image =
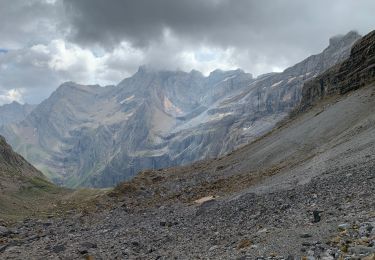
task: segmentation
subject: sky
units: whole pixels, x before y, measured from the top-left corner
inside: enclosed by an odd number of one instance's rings
[[[181,0],[4,0],[0,0],[0,105],[14,101],[36,104],[47,98],[62,82],[71,81],[83,84],[113,85],[135,73],[141,64],[160,70],[181,70],[185,71],[198,70],[206,75],[216,69],[228,70],[240,68],[256,76],[268,72],[281,71],[311,55],[321,52],[328,44],[330,37],[356,29],[362,36],[375,28],[375,0],[369,0]]]

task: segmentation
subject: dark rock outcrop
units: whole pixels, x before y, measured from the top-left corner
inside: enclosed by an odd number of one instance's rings
[[[338,64],[319,76],[305,84],[302,91],[302,95],[301,104],[298,110],[304,110],[324,98],[330,96],[337,94],[341,95],[364,86],[374,81],[375,79],[375,31],[372,31],[354,44],[348,59],[339,64]]]

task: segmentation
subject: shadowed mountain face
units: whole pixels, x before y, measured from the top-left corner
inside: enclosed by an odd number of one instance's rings
[[[4,137],[0,136],[0,179],[3,180],[8,179],[12,179],[16,182],[18,178],[29,178],[38,177],[42,178],[43,174],[35,168],[29,163],[21,156],[13,151],[11,147],[7,143]],[[9,187],[0,182],[0,190],[4,189]]]
[[[38,189],[44,187],[54,188],[54,185],[48,182],[45,178],[42,173],[29,163],[23,157],[16,153],[6,141],[4,137],[0,136],[0,209],[1,207],[0,218],[2,214],[8,210],[9,205],[16,205],[18,201],[14,198],[10,199],[13,195],[28,189]],[[20,195],[18,199],[20,199]]]
[[[15,101],[11,103],[0,106],[0,125],[4,125],[12,123],[16,123],[21,121],[25,119],[27,115],[31,113],[31,112],[36,106],[37,105],[23,104],[23,105]]]
[[[26,217],[30,217],[37,213],[46,212],[47,208],[52,208],[55,203],[59,200],[69,191],[64,188],[59,188],[47,180],[43,174],[28,162],[20,155],[13,151],[12,147],[7,143],[4,137],[0,136],[0,228],[3,228],[0,235],[4,235],[4,227],[1,226],[4,222],[10,221],[12,222]]]
[[[134,76],[124,80],[116,86],[84,86],[69,82],[62,85],[46,100],[21,122],[3,127],[1,131],[15,148],[19,152],[57,183],[69,186],[86,186],[107,187],[134,176],[138,171],[149,168],[160,168],[187,163],[224,154],[251,141],[268,131],[299,103],[303,83],[348,57],[352,44],[361,37],[353,31],[346,35],[332,38],[328,47],[320,54],[312,56],[281,73],[273,73],[254,78],[241,70],[225,71],[216,70],[206,77],[195,71],[188,73],[176,71],[154,71],[142,66]]]

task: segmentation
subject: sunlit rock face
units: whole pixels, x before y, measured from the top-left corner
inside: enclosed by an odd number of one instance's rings
[[[241,70],[226,71],[216,70],[206,77],[196,70],[189,73],[178,71],[158,71],[142,66],[132,77],[125,79],[116,86],[84,86],[69,82],[62,85],[46,100],[33,110],[22,122],[2,127],[1,131],[18,152],[23,155],[56,183],[72,187],[83,186],[105,187],[112,186],[121,181],[130,178],[142,170],[150,168],[154,169],[184,164],[194,161],[226,154],[236,148],[253,140],[271,129],[293,109],[300,101],[303,83],[313,78],[349,56],[351,46],[360,36],[353,31],[346,35],[332,38],[328,47],[321,53],[310,57],[281,73],[272,73],[255,78]]]

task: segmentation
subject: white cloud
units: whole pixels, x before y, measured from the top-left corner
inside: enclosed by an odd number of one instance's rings
[[[158,69],[180,70],[189,71],[193,69],[201,70],[205,75],[218,68],[226,70],[238,68],[239,64],[232,59],[236,49],[230,48],[225,49],[202,46],[196,48],[188,42],[183,42],[166,31],[162,41],[156,42],[144,49],[133,48],[128,42],[123,42],[110,51],[99,49],[92,50],[60,39],[51,40],[48,44],[36,44],[29,47],[0,54],[0,90],[5,91],[22,88],[25,101],[29,103],[36,103],[47,97],[57,86],[66,81],[73,81],[83,84],[96,84],[105,85],[116,84],[126,77],[130,76],[137,71],[139,65],[145,64]],[[11,100],[4,97],[4,101]]]
[[[169,30],[165,29],[163,33],[163,37],[158,41],[153,41],[147,48],[141,49],[144,53],[142,63],[157,69],[175,70],[177,69],[185,71],[190,71],[193,69],[198,70],[207,75],[210,72],[216,69],[221,69],[225,70],[238,68],[238,63],[232,57],[232,56],[236,49],[231,47],[225,48],[215,47],[202,44],[197,45],[184,39],[179,38]]]
[[[20,103],[23,103],[23,98],[24,90],[22,89],[11,89],[7,91],[6,91],[1,94],[0,95],[0,105],[6,104],[11,102],[16,101]]]

